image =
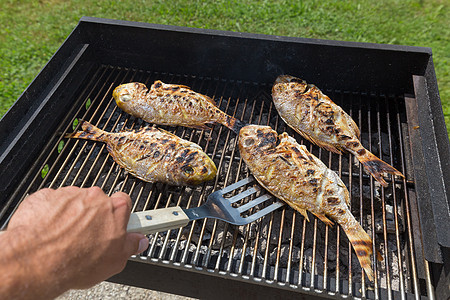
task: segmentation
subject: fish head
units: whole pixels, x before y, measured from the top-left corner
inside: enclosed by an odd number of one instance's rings
[[[136,82],[131,83],[123,84],[116,87],[113,92],[113,98],[115,99],[116,103],[122,110],[127,111],[127,108],[130,108],[136,105],[135,102],[139,99],[141,95],[145,95],[147,88],[144,84]]]
[[[273,130],[270,126],[249,125],[242,128],[239,133],[239,148],[242,153],[246,153],[250,154],[259,152],[271,149],[276,147],[278,136],[277,132]]]
[[[276,78],[272,91],[273,94],[278,94],[294,89],[300,92],[300,93],[304,93],[308,88],[308,84],[303,80],[299,78],[289,75],[281,75]]]
[[[217,170],[216,166],[211,158],[204,152],[195,148],[190,151],[183,153],[175,159],[174,163],[176,168],[180,169],[179,175],[181,181],[188,185],[192,185],[193,186],[211,180],[216,177]]]

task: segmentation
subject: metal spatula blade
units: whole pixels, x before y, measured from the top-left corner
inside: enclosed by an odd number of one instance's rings
[[[239,206],[235,203],[248,197],[254,194],[259,190],[252,186],[237,194],[228,198],[224,197],[224,195],[231,193],[255,181],[254,177],[251,176],[215,192],[209,195],[206,202],[201,206],[187,209],[183,209],[179,206],[159,209],[132,213],[127,228],[127,232],[139,232],[145,234],[149,234],[177,228],[185,226],[192,220],[196,220],[206,218],[215,218],[236,225],[244,225],[252,222],[266,215],[284,205],[284,203],[278,200],[260,210],[253,212],[250,209],[274,198],[269,194],[264,194]]]

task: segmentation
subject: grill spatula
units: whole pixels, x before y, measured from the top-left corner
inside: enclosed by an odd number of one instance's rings
[[[274,197],[269,194],[264,194],[238,207],[233,207],[232,204],[259,191],[253,187],[251,187],[229,198],[225,198],[224,195],[229,193],[254,181],[254,177],[251,176],[215,192],[209,195],[206,202],[202,206],[186,209],[184,209],[178,206],[132,213],[129,220],[127,228],[127,232],[137,232],[145,234],[160,232],[185,226],[192,220],[196,220],[206,218],[215,218],[236,225],[244,225],[252,222],[284,205],[284,203],[279,200],[248,216],[240,216],[250,209]]]

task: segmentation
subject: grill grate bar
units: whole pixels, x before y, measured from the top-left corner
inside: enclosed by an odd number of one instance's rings
[[[365,273],[363,269],[359,267],[359,271],[360,269],[362,274],[361,277],[361,284],[363,288],[361,288],[361,294],[362,298],[368,297],[366,296],[366,292],[365,285],[366,287],[365,278]],[[360,209],[360,217],[359,215],[361,225],[364,229],[363,218],[364,214],[363,209],[364,205],[363,204],[363,195],[360,191],[360,201],[359,205]],[[358,123],[360,130],[362,127],[362,115],[361,104],[362,106],[361,94],[358,98],[359,102],[358,115]],[[358,166],[360,176],[359,185],[360,189],[358,190],[362,191],[363,189],[362,173],[363,173],[361,166]],[[371,206],[373,206],[373,190],[372,186],[373,182],[371,178],[370,180],[370,190]],[[374,269],[374,274],[378,274],[375,271]],[[368,132],[370,132],[370,128],[369,127]],[[369,139],[370,141],[370,137],[369,135]]]
[[[352,264],[353,252],[349,250],[348,253],[348,290],[349,296],[353,296],[353,285],[352,268]],[[360,120],[360,113],[358,109],[357,116],[354,112],[354,100],[355,96],[353,94],[349,94],[348,97],[350,105],[349,108],[349,114],[355,121]],[[353,199],[353,187],[358,185],[357,184],[353,185],[354,180],[352,179],[356,176],[348,176],[349,184],[349,189],[350,199]],[[353,167],[352,158],[351,154],[347,154],[349,163],[348,164],[348,170],[349,174],[353,174]],[[350,240],[347,243],[347,249],[351,249],[352,246]],[[350,201],[349,209],[352,211],[352,201]],[[358,172],[358,177],[360,178],[361,171],[360,169]],[[361,186],[360,188],[360,197],[362,197]],[[338,235],[340,235],[340,231],[338,228]],[[341,160],[343,155],[340,155]],[[354,213],[355,217],[358,216]],[[337,283],[338,281],[338,277],[337,275]],[[336,273],[339,275],[339,272]]]
[[[388,295],[388,299],[392,299],[391,281],[391,277],[389,265],[390,265],[389,260],[388,237],[386,211],[386,201],[385,196],[386,190],[392,187],[386,187],[388,188],[381,187],[381,193],[382,215],[384,250],[384,257],[386,280],[387,291]],[[378,135],[378,140],[380,141],[378,145],[378,150],[380,154],[380,159],[382,159],[382,143],[381,132],[380,109],[380,102],[376,102],[377,110],[376,115]],[[398,224],[395,224],[397,228],[398,228]],[[389,129],[387,133],[390,133]]]
[[[411,217],[410,213],[410,209],[406,209],[405,208],[407,230],[407,242],[409,247],[405,247],[407,251],[409,249],[411,259],[407,259],[411,265],[410,274],[412,278],[412,284],[414,291],[413,290],[416,300],[420,298],[420,294],[419,282],[417,274],[416,264],[414,250],[414,242],[413,238]],[[396,99],[399,101],[395,101],[395,109],[397,113],[395,114],[397,127],[400,141],[404,141],[404,139],[401,124],[401,117],[399,112],[398,103],[401,99]],[[404,145],[403,143],[399,143],[399,150],[401,157],[401,170],[403,174],[407,174],[406,171]],[[409,208],[410,206],[409,201],[410,201],[407,188],[406,178],[403,178],[404,194],[404,207]],[[397,246],[401,243],[397,242]],[[394,216],[397,217],[397,212]],[[398,235],[396,237],[398,240]]]
[[[394,220],[395,224],[395,238],[398,261],[398,269],[401,270],[403,269],[403,259],[402,254],[400,250],[400,240],[399,217],[398,219],[399,210],[397,200],[397,195],[394,187],[393,197]],[[387,128],[389,139],[389,146],[390,164],[393,164],[393,150],[392,152],[393,145],[391,127],[390,122],[387,122]],[[400,284],[400,290],[402,299],[406,298],[405,286],[405,282],[403,272],[399,272]],[[388,120],[392,120],[390,110],[388,105],[386,105],[386,113]],[[391,181],[392,186],[395,187],[395,183],[393,177]],[[401,152],[402,161],[404,161],[403,153]],[[385,102],[388,102],[389,100],[385,98]],[[410,232],[410,227],[408,227],[408,228]]]

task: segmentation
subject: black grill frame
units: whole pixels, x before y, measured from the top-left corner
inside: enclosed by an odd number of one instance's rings
[[[47,145],[51,145],[65,129],[61,127],[85,99],[76,98],[85,88],[86,80],[102,65],[123,66],[145,70],[161,70],[171,73],[271,85],[275,77],[281,73],[302,74],[302,78],[314,78],[315,84],[324,90],[361,91],[382,91],[389,95],[405,95],[407,111],[408,126],[405,130],[405,136],[412,152],[408,178],[414,178],[417,203],[411,210],[420,217],[412,219],[421,230],[415,239],[418,261],[423,257],[429,262],[419,266],[419,273],[427,273],[424,269],[430,269],[428,282],[432,282],[438,296],[448,278],[444,275],[448,264],[448,230],[450,216],[445,214],[448,209],[450,178],[449,144],[438,93],[430,49],[426,48],[329,41],[235,33],[90,18],[82,18],[76,28],[36,78],[0,122],[0,135],[5,138],[0,141],[0,168],[2,176],[1,196],[0,200],[2,215],[0,226],[4,226],[14,204],[10,202],[27,189],[32,181],[29,170],[41,168],[34,163],[39,161],[39,156],[48,152]],[[146,287],[202,297],[201,289],[189,292],[192,288],[182,283],[185,270],[176,266],[163,267],[156,262],[149,261],[146,268],[137,262],[130,261],[126,270],[110,280]],[[230,292],[242,285],[257,286],[261,291],[268,289],[271,294],[299,295],[291,289],[279,285],[225,278],[219,274],[206,275],[194,267],[190,275],[211,283],[206,294],[222,286],[229,280],[234,281]],[[329,297],[334,295],[304,290],[300,292]],[[160,278],[149,279],[154,268],[161,272]],[[427,284],[428,294],[431,298],[433,287]],[[171,278],[164,283],[160,282],[163,277]],[[178,290],[174,285],[182,286]]]

